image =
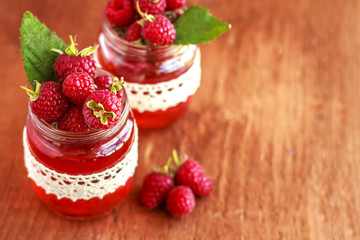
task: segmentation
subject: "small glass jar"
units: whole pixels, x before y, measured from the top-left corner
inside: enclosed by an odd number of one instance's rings
[[[130,104],[139,127],[145,129],[163,127],[172,123],[182,116],[188,108],[192,97],[200,85],[201,70],[200,63],[200,49],[195,45],[146,46],[133,44],[118,36],[107,19],[104,17],[101,30],[99,36],[99,48],[96,54],[97,60],[102,67],[119,77],[124,77],[126,84],[124,85],[128,93]]]
[[[76,218],[89,218],[98,216],[112,209],[126,197],[130,190],[133,180],[133,176],[137,165],[138,153],[138,142],[137,127],[126,96],[125,90],[122,105],[122,115],[117,125],[110,129],[97,131],[93,130],[81,133],[61,131],[55,128],[50,124],[40,119],[29,110],[23,137],[25,165],[37,196],[43,203],[56,213],[64,216]],[[106,73],[98,69],[99,73]]]

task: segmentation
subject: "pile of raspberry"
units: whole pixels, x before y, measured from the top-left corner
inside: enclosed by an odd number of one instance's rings
[[[99,130],[111,128],[116,125],[121,115],[121,108],[124,94],[124,90],[122,87],[123,81],[106,74],[102,75],[96,76],[96,61],[88,54],[97,48],[93,48],[90,52],[88,48],[78,52],[70,35],[71,44],[66,51],[58,56],[54,65],[54,69],[58,82],[52,81],[45,82],[41,84],[35,81],[35,90],[31,90],[23,87],[30,96],[30,107],[32,112],[40,118],[50,123],[54,126],[61,130],[73,132],[85,132],[94,129]]]
[[[149,209],[154,209],[164,202],[165,202],[167,211],[174,216],[179,217],[187,215],[192,212],[196,204],[196,200],[195,196],[200,197],[209,196],[214,188],[211,180],[198,162],[192,159],[188,158],[180,162],[176,152],[174,149],[173,154],[173,158],[169,158],[167,164],[161,169],[155,170],[147,175],[144,179],[141,191],[140,198],[141,201],[144,206]],[[171,169],[171,163],[173,159],[177,167],[175,169]]]
[[[117,31],[119,35],[129,42],[133,42],[138,44],[163,45],[168,45],[174,42],[176,36],[176,32],[173,23],[184,11],[185,3],[186,0],[112,0],[107,3],[105,10],[105,16]]]

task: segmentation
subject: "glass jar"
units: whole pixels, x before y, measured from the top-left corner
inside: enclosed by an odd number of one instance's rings
[[[192,97],[200,85],[201,70],[200,65],[200,49],[195,45],[146,46],[133,44],[118,36],[105,16],[99,36],[99,48],[96,54],[96,58],[101,67],[109,71],[119,77],[124,77],[126,84],[124,85],[128,93],[130,104],[137,122],[139,128],[154,128],[163,127],[172,123],[182,116],[188,108]]]
[[[110,129],[97,131],[93,130],[81,133],[61,131],[55,128],[50,124],[40,119],[29,110],[23,137],[25,165],[37,196],[43,203],[56,213],[67,217],[80,218],[96,217],[112,209],[124,199],[129,192],[132,184],[138,156],[138,142],[137,127],[126,96],[125,90],[122,105],[122,115],[117,125]]]

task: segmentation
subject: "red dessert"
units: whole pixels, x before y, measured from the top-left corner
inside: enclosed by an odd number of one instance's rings
[[[137,159],[137,134],[133,116],[128,108],[128,103],[124,100],[122,118],[115,127],[107,130],[76,133],[67,132],[56,129],[36,116],[30,110],[26,125],[26,134],[24,135],[25,161],[35,191],[40,200],[56,213],[70,217],[85,218],[98,216],[112,209],[124,199],[131,187]],[[121,182],[112,186],[114,177]],[[121,161],[128,161],[125,165],[121,167]],[[70,188],[74,192],[69,192]]]
[[[191,98],[200,83],[200,54],[196,45],[190,45],[186,46],[180,45],[158,46],[154,47],[134,44],[127,41],[118,36],[106,18],[103,23],[102,30],[99,35],[99,48],[97,52],[97,59],[103,68],[117,76],[123,76],[126,83],[125,87],[129,96],[130,105],[136,118],[137,124],[141,129],[163,127],[172,123],[178,119],[185,113],[189,106]],[[161,99],[165,92],[171,93],[173,97]],[[145,90],[153,87],[152,93]],[[160,101],[155,99],[160,97]],[[183,86],[184,82],[188,85]]]
[[[163,127],[172,123],[178,119],[186,112],[191,98],[195,93],[200,84],[201,69],[200,64],[200,51],[196,44],[209,42],[230,28],[230,25],[215,18],[205,9],[198,6],[186,7],[186,0],[129,0],[133,2],[134,20],[125,24],[117,23],[109,13],[109,4],[105,9],[103,21],[98,41],[99,45],[97,56],[98,63],[105,69],[120,77],[124,77],[125,87],[129,95],[130,105],[140,128],[154,128]],[[118,12],[117,17],[127,17],[124,13]],[[108,3],[113,4],[113,0]],[[122,2],[126,0],[118,0]]]
[[[96,68],[95,62],[91,55],[98,47],[90,47],[77,51],[75,40],[70,36],[70,45],[66,45],[57,35],[40,22],[30,12],[26,12],[23,18],[21,30],[21,43],[24,66],[29,83],[33,86],[33,90],[22,86],[29,96],[29,111],[23,136],[24,154],[25,165],[30,179],[37,195],[41,201],[57,214],[75,218],[86,218],[98,216],[112,209],[124,199],[130,189],[137,164],[138,153],[137,128],[129,103],[126,92],[122,87],[123,83],[106,71]],[[95,86],[94,77],[99,84],[106,89],[100,90]],[[35,51],[39,54],[36,58],[31,57]]]

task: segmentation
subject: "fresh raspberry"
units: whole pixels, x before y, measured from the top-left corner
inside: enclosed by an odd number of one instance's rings
[[[69,106],[68,100],[64,94],[62,93],[61,88],[57,83],[50,81],[49,82],[45,82],[41,84],[36,81],[36,88],[35,92],[22,86],[22,88],[26,90],[30,96],[30,107],[33,113],[44,120],[49,122],[56,121],[61,115],[65,113]]]
[[[189,187],[185,186],[177,186],[170,191],[167,197],[166,203],[168,211],[173,215],[178,217],[187,215],[188,214],[194,209],[195,205],[195,197],[192,191]]]
[[[166,0],[166,10],[175,10],[181,8],[185,5],[186,1],[187,0]]]
[[[62,84],[66,77],[71,74],[75,72],[84,72],[88,73],[91,77],[95,77],[96,69],[96,63],[94,59],[90,56],[83,57],[81,56],[71,56],[64,54],[60,54],[62,55],[59,55],[55,62],[54,66],[54,70],[57,78],[60,84]]]
[[[124,93],[124,90],[122,86],[124,83],[123,79],[122,77],[120,81],[117,77],[114,77],[110,75],[104,74],[106,75],[101,75],[95,78],[94,80],[96,87],[97,85],[98,90],[107,90],[114,93],[120,100],[121,101],[122,101]]]
[[[125,40],[130,41],[128,42],[133,42],[141,40],[141,36],[142,26],[136,22],[133,22],[126,31],[125,34]]]
[[[134,11],[133,6],[131,0],[112,0],[107,3],[105,10],[105,15],[107,18],[111,23],[120,27],[126,27],[133,21],[134,17]]]
[[[63,85],[62,89],[65,96],[69,97],[71,102],[78,105],[82,105],[87,97],[89,95],[93,92],[95,91],[95,86],[94,81],[90,76],[89,74],[82,72],[76,72],[66,77],[66,78],[63,83]]]
[[[75,132],[84,132],[89,131],[89,129],[85,122],[84,117],[82,113],[82,106],[75,106],[69,110],[62,116],[60,118],[57,122],[58,126],[58,129],[66,131]]]
[[[116,91],[116,95],[122,103],[124,95],[125,89],[123,88],[119,89],[121,90]]]
[[[143,37],[148,41],[154,44],[159,45],[168,45],[174,42],[175,38],[176,38],[176,34],[174,26],[169,19],[168,20],[165,16],[159,15],[154,15],[154,21],[146,21],[144,24],[142,32]]]
[[[160,14],[164,13],[164,12],[166,8],[166,0],[135,0],[134,3],[134,8],[137,9],[137,2],[138,2],[141,12],[153,15]]]
[[[104,75],[100,75],[95,78],[94,77],[94,82],[97,88],[97,90],[109,90],[113,82],[113,77],[111,75],[105,74]]]
[[[184,185],[190,187],[194,193],[198,196],[207,196],[212,192],[213,186],[211,179],[209,178],[199,163],[194,160],[190,159],[187,159],[180,167],[177,172],[175,178],[175,182],[180,185]]]
[[[165,199],[167,195],[174,185],[174,181],[173,180],[168,174],[156,172],[152,172],[146,176],[143,182],[140,198],[144,206],[150,209],[152,209],[158,206]]]
[[[54,70],[57,78],[60,84],[62,84],[66,77],[71,74],[75,72],[85,72],[89,74],[93,78],[95,77],[96,69],[96,61],[89,55],[97,50],[97,47],[90,47],[86,48],[79,52],[75,45],[77,45],[70,34],[70,39],[71,43],[66,49],[64,54],[61,50],[55,49],[50,49],[55,52],[61,53],[57,58],[54,64]]]
[[[109,91],[105,90],[99,90],[92,93],[87,97],[83,106],[83,113],[85,120],[86,124],[91,128],[96,129],[108,129],[116,125],[121,115],[121,102],[117,96],[113,93]]]

